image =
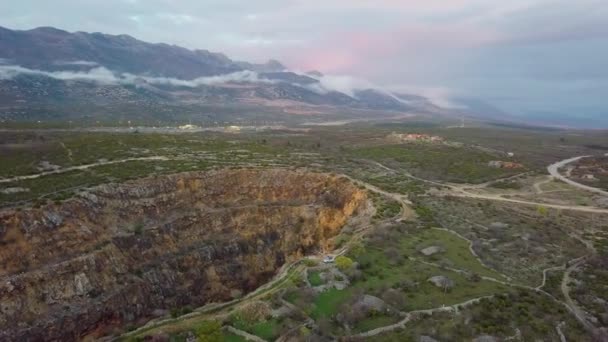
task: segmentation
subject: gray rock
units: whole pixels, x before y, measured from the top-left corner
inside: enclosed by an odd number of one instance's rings
[[[452,280],[445,276],[435,276],[430,278],[427,280],[436,286],[442,288],[452,288],[454,287],[454,283]]]
[[[490,226],[491,229],[505,229],[509,227],[509,224],[504,223],[500,222],[493,222],[495,223],[491,223]]]
[[[443,250],[441,247],[437,246],[431,246],[426,248],[425,248],[420,251],[423,255],[428,256],[430,256],[434,254],[442,252]]]
[[[386,310],[386,303],[381,299],[377,297],[369,295],[364,295],[359,302],[357,302],[356,306],[364,307],[365,308],[369,310],[382,311]]]
[[[24,192],[29,192],[30,190],[29,188],[17,187],[10,187],[8,188],[7,188],[0,190],[0,193],[5,194],[12,194]]]
[[[418,341],[421,342],[439,342],[439,341],[431,337],[422,335],[423,336],[420,336]]]

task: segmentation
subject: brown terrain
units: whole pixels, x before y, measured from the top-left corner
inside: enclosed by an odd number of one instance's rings
[[[583,184],[592,186],[607,190],[608,190],[608,156],[601,157],[592,157],[582,158],[572,165],[572,167],[568,173],[569,178]]]
[[[100,186],[63,203],[19,210],[11,209],[0,213],[0,340],[74,340],[105,335],[118,327],[139,323],[172,309],[230,300],[253,290],[270,279],[282,265],[331,246],[331,240],[351,216],[367,205],[366,193],[344,178],[332,175],[281,170],[262,170],[240,169],[185,173]]]

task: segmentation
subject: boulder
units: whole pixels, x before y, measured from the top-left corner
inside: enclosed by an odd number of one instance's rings
[[[419,252],[426,256],[430,256],[439,253],[443,251],[443,248],[442,248],[438,246],[431,246],[423,249]]]
[[[428,279],[428,281],[432,283],[434,285],[443,289],[443,288],[447,288],[449,289],[454,287],[454,283],[452,280],[445,276],[434,276]]]

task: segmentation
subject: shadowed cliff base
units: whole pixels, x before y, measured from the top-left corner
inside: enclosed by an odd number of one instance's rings
[[[0,211],[0,332],[1,340],[75,340],[87,336],[100,336],[111,332],[113,328],[134,324],[177,308],[194,307],[211,302],[227,301],[253,290],[271,278],[278,268],[307,254],[332,247],[332,240],[351,217],[367,205],[366,193],[344,178],[327,174],[298,172],[280,169],[262,170],[239,169],[177,174],[97,187],[61,204],[22,210]]]

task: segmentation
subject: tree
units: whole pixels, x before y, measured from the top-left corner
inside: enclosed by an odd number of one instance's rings
[[[195,334],[199,342],[223,342],[223,335],[221,331],[221,324],[216,321],[204,321],[198,325],[195,329]]]
[[[342,271],[344,271],[350,269],[353,265],[354,264],[353,260],[345,256],[338,256],[335,260],[336,266]]]

